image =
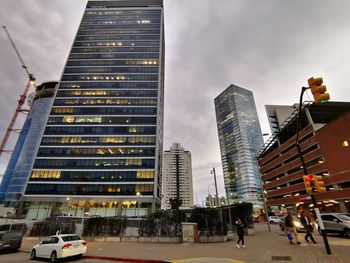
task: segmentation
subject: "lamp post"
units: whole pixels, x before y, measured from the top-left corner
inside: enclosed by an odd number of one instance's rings
[[[232,219],[231,215],[230,202],[229,195],[228,193],[229,187],[225,187],[226,197],[228,205],[228,211],[230,224],[230,228],[231,230],[233,229],[232,224]]]
[[[267,221],[268,231],[271,232],[269,221],[268,214],[267,206],[266,201],[266,192],[267,191],[263,190],[263,182],[260,174],[260,180],[259,180],[262,192],[263,203],[266,217]],[[262,137],[267,136],[270,134],[268,133],[265,133],[261,134]],[[256,135],[255,137],[251,137],[252,139],[252,144],[253,142],[253,138],[257,137]],[[256,160],[257,162],[257,159]]]
[[[212,171],[211,169],[211,174],[215,175],[214,176],[215,189],[216,193],[216,197],[215,201],[216,199],[216,203],[219,207],[219,200],[218,196],[217,183],[216,178],[215,167],[213,167]]]
[[[270,233],[271,231],[269,220],[268,210],[267,209],[266,198],[265,196],[267,192],[264,190],[263,191],[263,201],[265,213],[267,222],[268,230]]]
[[[86,214],[87,216],[91,213],[87,212],[84,212],[84,206],[82,209],[83,214],[82,217],[82,223],[80,237],[84,236],[83,235],[84,223],[84,218]]]
[[[139,218],[139,214],[140,202],[140,198],[141,194],[142,193],[138,192],[136,194],[138,198],[137,201],[137,218]]]

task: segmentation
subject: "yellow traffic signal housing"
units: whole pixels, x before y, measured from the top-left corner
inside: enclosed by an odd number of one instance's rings
[[[325,186],[324,188],[324,184],[323,177],[321,176],[313,175],[313,180],[315,185],[315,189],[316,189],[318,193],[325,192],[326,190]]]
[[[313,194],[313,180],[314,180],[312,175],[305,175],[307,176],[303,176],[304,183],[306,192],[311,195]]]
[[[325,85],[321,85],[323,84],[323,79],[321,78],[316,78],[310,77],[312,78],[308,79],[308,84],[310,88],[314,98],[314,101],[317,103],[328,101],[330,98],[330,97],[329,93],[325,93],[327,89]]]

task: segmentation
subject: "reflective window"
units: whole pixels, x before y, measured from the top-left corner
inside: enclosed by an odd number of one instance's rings
[[[113,73],[117,74],[130,73],[157,73],[158,71],[158,67],[149,66],[137,67],[104,67],[100,66],[98,67],[66,67],[64,74],[74,74],[79,73],[86,74],[84,73],[97,74],[104,73],[108,74]]]
[[[43,169],[41,168],[67,169],[84,169],[82,168],[89,169],[114,169],[118,168],[122,169],[131,168],[154,168],[154,159],[36,159],[34,164],[34,168]]]
[[[58,174],[59,172],[60,176],[48,176],[53,172],[50,170],[34,170],[30,178],[30,181],[56,181],[89,182],[111,182],[148,181],[153,181],[154,177],[154,171],[146,170],[124,171],[53,171]]]
[[[122,105],[126,106],[131,105],[157,105],[157,99],[114,99],[110,98],[106,99],[102,98],[97,98],[99,99],[56,99],[54,103],[55,107],[57,105],[78,105],[82,106],[87,105]]]
[[[114,195],[112,196],[121,195],[136,195],[137,192],[139,192],[143,195],[153,195],[153,184],[122,184],[118,185],[102,184],[81,184],[77,185],[67,184],[39,184],[31,183],[27,185],[26,194],[34,194],[57,195],[94,195]]]
[[[122,144],[129,145],[127,144],[150,145],[155,145],[155,136],[143,136],[141,137],[137,136],[131,137],[127,136],[121,137],[114,136],[102,137],[82,137],[43,137],[41,145],[70,145],[74,144],[99,145],[104,144],[109,145],[118,144]]]
[[[91,97],[124,97],[157,97],[157,91],[155,90],[134,90],[130,91],[126,90],[74,90],[70,91],[60,90],[62,91],[58,91],[56,95],[56,99],[60,97]]]
[[[73,156],[87,157],[102,156],[131,156],[135,157],[139,156],[146,157],[155,157],[155,148],[151,147],[145,148],[134,148],[116,147],[82,148],[78,147],[72,148],[44,148],[39,148],[37,156],[40,157],[61,157],[68,156],[66,157]]]
[[[86,82],[61,82],[59,88],[59,90],[64,89],[88,89],[92,88],[97,89],[157,89],[158,87],[158,83],[156,82],[124,82],[100,82],[96,83]]]
[[[58,115],[67,114],[72,113],[70,114],[78,115],[82,114],[87,115],[103,114],[110,115],[108,114],[117,115],[156,115],[157,111],[157,107],[146,107],[142,108],[128,107],[121,108],[119,107],[105,107],[95,108],[91,107],[87,108],[80,108],[74,107],[76,108],[64,107],[56,107],[51,109],[51,115]]]
[[[87,124],[91,123],[102,124],[120,124],[139,125],[143,124],[147,125],[156,124],[156,117],[109,117],[87,116],[80,116],[82,117],[76,116],[77,117],[71,116],[66,116],[62,117],[50,117],[48,121],[48,123],[53,124],[60,124],[64,125],[71,124]]]
[[[156,127],[137,127],[139,126],[133,127],[134,126],[128,127],[111,127],[101,126],[103,127],[95,126],[73,127],[53,127],[47,126],[44,133],[45,135],[72,134],[83,134],[81,135],[88,134],[92,135],[96,134],[105,135],[113,134],[111,135],[122,134],[155,134],[156,132]]]
[[[121,74],[111,74],[107,75],[105,74],[85,75],[63,75],[62,80],[65,81],[123,81],[128,80],[128,81],[132,80],[139,81],[157,81],[158,79],[158,75],[156,74],[130,74],[125,73]]]

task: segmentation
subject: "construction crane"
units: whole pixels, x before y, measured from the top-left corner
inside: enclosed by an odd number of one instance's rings
[[[17,132],[21,131],[18,129],[14,129],[14,125],[18,116],[19,112],[27,112],[28,110],[21,109],[27,97],[28,92],[30,88],[31,84],[35,87],[35,79],[34,75],[30,73],[22,58],[11,37],[5,25],[3,28],[7,36],[21,63],[22,68],[26,71],[28,77],[28,81],[23,92],[20,96],[16,109],[13,115],[4,137],[1,143],[0,150],[0,156],[1,156],[3,152],[10,153],[12,153],[12,150],[5,150],[5,147],[7,143],[10,136],[11,132]]]

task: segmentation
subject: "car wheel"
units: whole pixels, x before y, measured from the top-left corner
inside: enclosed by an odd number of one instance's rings
[[[36,253],[35,249],[33,249],[30,254],[30,259],[32,260],[36,259]]]
[[[274,224],[274,222],[272,221],[268,222],[271,224]]]
[[[350,229],[345,229],[344,232],[344,236],[348,238],[350,238]]]
[[[56,251],[53,251],[51,254],[50,258],[50,262],[52,263],[56,263],[57,261],[57,255]]]

